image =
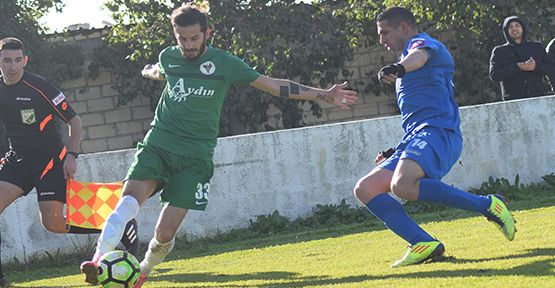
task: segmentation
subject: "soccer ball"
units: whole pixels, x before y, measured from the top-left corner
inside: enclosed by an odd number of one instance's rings
[[[136,283],[140,276],[140,268],[138,260],[132,255],[124,251],[113,251],[105,254],[100,258],[98,268],[99,270],[98,279],[103,288],[131,288]]]

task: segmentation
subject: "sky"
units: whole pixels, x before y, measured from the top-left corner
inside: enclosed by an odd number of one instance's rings
[[[61,32],[69,25],[81,23],[89,23],[92,28],[101,28],[105,26],[102,22],[105,21],[113,23],[108,10],[102,6],[105,0],[64,0],[65,6],[62,13],[58,13],[52,8],[47,15],[40,19],[40,22],[44,24],[48,27],[50,32]],[[298,0],[298,2],[312,2],[308,0]]]
[[[64,0],[65,6],[62,13],[58,13],[52,8],[47,15],[40,19],[39,21],[47,26],[51,32],[61,32],[69,25],[81,23],[89,23],[92,28],[98,28],[106,26],[101,22],[104,21],[112,22],[109,11],[103,7],[104,0]]]

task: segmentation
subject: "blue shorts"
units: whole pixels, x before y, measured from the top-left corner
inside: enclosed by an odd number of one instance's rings
[[[460,156],[462,149],[462,137],[454,131],[447,129],[430,126],[425,126],[410,133],[404,135],[403,139],[397,146],[394,154],[379,165],[381,168],[395,171],[399,159],[411,159],[417,162],[426,174],[427,178],[440,179],[448,173]]]

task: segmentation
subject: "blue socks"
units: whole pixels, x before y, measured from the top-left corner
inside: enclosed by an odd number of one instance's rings
[[[476,195],[445,184],[439,180],[425,178],[420,180],[419,193],[419,199],[417,200],[437,203],[456,208],[466,210],[478,212],[484,214],[490,205],[492,200],[486,196]]]
[[[370,212],[383,221],[388,228],[412,245],[418,242],[435,240],[431,235],[426,232],[411,218],[406,213],[400,203],[393,198],[387,193],[383,193],[370,200],[366,205]],[[486,212],[491,203],[491,199],[486,196],[476,195],[448,185],[439,180],[426,178],[420,180],[419,200],[424,201],[437,203],[456,208],[465,210],[474,211],[483,214]]]
[[[433,241],[435,239],[421,228],[413,219],[408,216],[399,202],[394,199],[387,193],[382,193],[371,200],[366,205],[370,212],[374,214],[378,218],[383,221],[388,228],[412,245],[424,241]]]

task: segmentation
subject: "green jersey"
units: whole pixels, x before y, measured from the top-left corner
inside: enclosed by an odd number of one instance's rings
[[[165,49],[160,53],[159,60],[160,69],[167,81],[156,109],[154,119],[144,141],[147,144],[151,144],[177,154],[198,159],[211,160],[216,145],[221,111],[225,96],[232,84],[250,84],[261,75],[243,61],[227,52],[209,46],[206,51],[200,58],[191,61],[184,58],[177,46],[172,46]]]

